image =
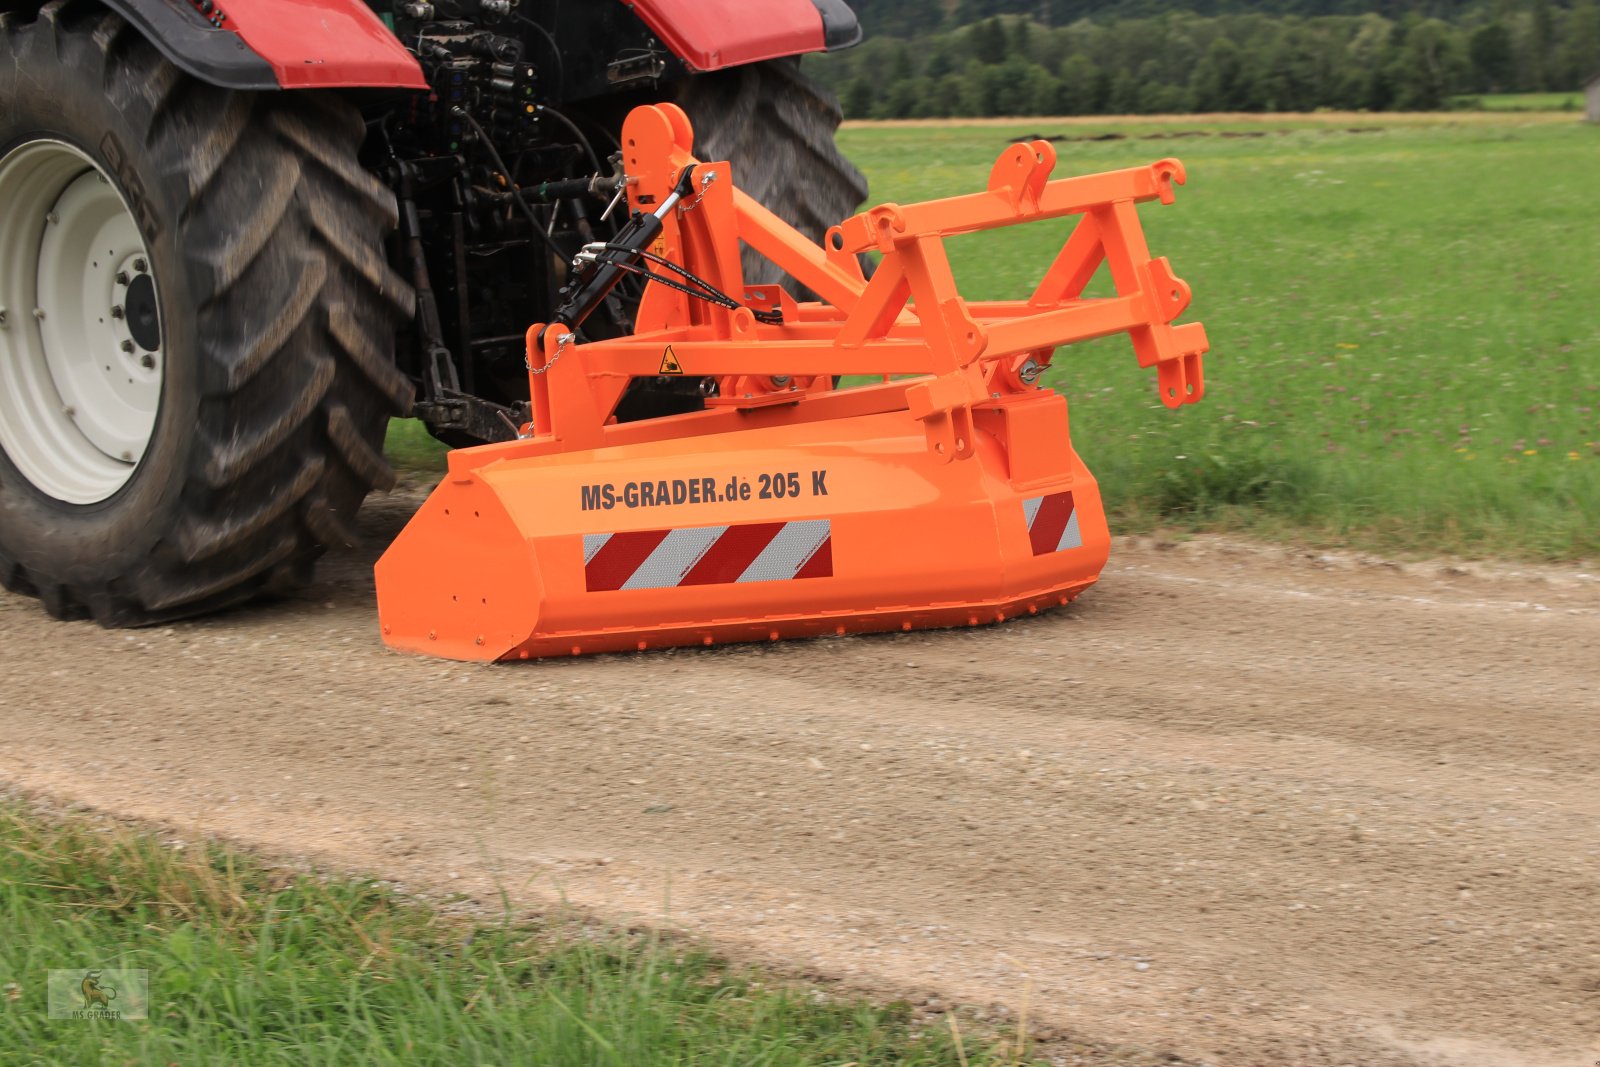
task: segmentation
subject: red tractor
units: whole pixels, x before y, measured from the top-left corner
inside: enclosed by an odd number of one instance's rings
[[[589,0],[49,0],[0,0],[0,585],[39,598],[53,616],[132,626],[201,613],[305,582],[319,553],[354,539],[354,516],[367,492],[394,482],[382,447],[389,418],[414,415],[452,445],[511,438],[527,418],[526,326],[560,304],[573,254],[626,222],[618,157],[622,119],[636,104],[673,99],[693,118],[700,158],[735,160],[743,189],[815,240],[864,200],[866,183],[833,147],[839,109],[799,73],[798,55],[853,44],[861,32],[842,0]],[[616,412],[621,421],[694,410],[715,386],[708,380],[668,376],[634,381]],[[628,333],[643,283],[624,282],[584,324],[593,339]],[[776,281],[771,263],[746,263],[750,282]]]

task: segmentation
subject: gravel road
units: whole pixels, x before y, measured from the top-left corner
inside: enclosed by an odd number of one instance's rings
[[[439,890],[542,909],[561,899],[611,920],[667,925],[701,934],[735,957],[929,1005],[978,1004],[993,1019],[1024,1009],[1061,1062],[1490,1067],[1589,1067],[1600,1059],[1600,569],[1403,564],[1215,541],[1118,543],[1103,582],[1068,609],[994,628],[488,667],[407,658],[384,650],[377,637],[369,565],[421,496],[416,488],[374,502],[363,514],[366,547],[332,556],[303,598],[166,629],[122,633],[51,621],[31,602],[0,594],[0,786]]]

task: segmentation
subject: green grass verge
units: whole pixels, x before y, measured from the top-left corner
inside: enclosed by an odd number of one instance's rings
[[[1136,368],[1125,338],[1062,349],[1047,380],[1070,399],[1075,445],[1098,476],[1115,528],[1238,531],[1407,554],[1496,554],[1541,560],[1600,556],[1600,267],[1592,235],[1600,232],[1600,199],[1592,195],[1592,162],[1600,151],[1600,128],[1551,115],[1438,114],[1422,117],[1307,115],[1110,123],[1032,119],[977,125],[850,125],[838,135],[843,150],[870,176],[873,202],[924,200],[981,189],[995,157],[1014,135],[1060,136],[1058,176],[1129,166],[1176,154],[1187,163],[1191,180],[1173,207],[1147,206],[1142,212],[1153,253],[1167,256],[1196,293],[1188,318],[1205,322],[1211,339],[1205,401],[1173,413],[1157,403],[1152,373]],[[1031,290],[1064,237],[1062,226],[1043,223],[955,239],[950,251],[964,294],[973,299],[1016,297]],[[418,429],[396,428],[397,455],[438,465]]]
[[[600,936],[576,926],[473,922],[408,902],[373,882],[322,878],[273,870],[230,850],[197,846],[178,850],[154,837],[77,818],[47,821],[0,804],[0,1059],[9,1064],[451,1065],[694,1065],[955,1064],[961,1058],[945,1029],[921,1034],[909,1008],[831,999],[814,990],[769,986],[692,949],[640,937]],[[45,974],[48,969],[144,969],[150,974],[148,1020],[48,1019]],[[972,1063],[1019,1062],[1003,1051],[968,1052]]]

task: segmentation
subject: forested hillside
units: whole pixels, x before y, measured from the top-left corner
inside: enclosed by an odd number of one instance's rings
[[[1600,70],[1600,9],[1595,0],[1487,0],[1473,4],[1438,0],[1073,0],[854,0],[868,36],[860,48],[807,59],[809,69],[840,95],[848,118],[1307,110],[1318,109],[1433,110],[1459,94],[1574,90]]]

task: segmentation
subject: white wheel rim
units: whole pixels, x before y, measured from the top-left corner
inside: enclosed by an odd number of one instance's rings
[[[82,150],[57,140],[39,140],[22,144],[0,160],[0,447],[21,473],[43,493],[69,504],[94,504],[112,496],[132,477],[150,442],[159,409],[165,368],[164,333],[153,265],[130,209],[109,177]]]

